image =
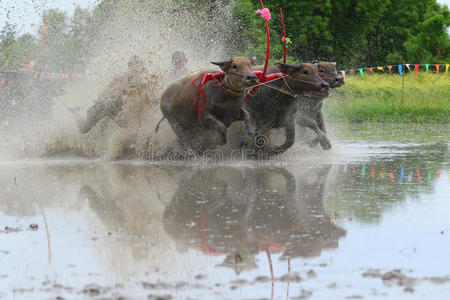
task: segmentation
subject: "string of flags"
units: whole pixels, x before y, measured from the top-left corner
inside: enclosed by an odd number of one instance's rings
[[[368,177],[372,179],[385,179],[389,178],[393,183],[397,179],[401,182],[417,180],[419,183],[423,180],[431,181],[435,179],[439,181],[442,177],[442,170],[438,169],[437,173],[434,171],[432,172],[417,168],[412,171],[411,170],[406,174],[404,165],[400,166],[400,170],[388,172],[384,169],[378,171],[374,168],[367,167],[366,165],[362,165],[360,169],[355,167],[351,167],[351,175],[353,176]],[[346,166],[344,169],[344,174],[348,173],[348,169]],[[448,174],[449,180],[450,182],[450,174]]]
[[[5,88],[11,81],[11,74],[31,75],[32,78],[36,78],[53,80],[57,79],[68,80],[75,80],[83,78],[95,79],[96,76],[84,74],[62,73],[43,72],[41,73],[33,71],[16,71],[14,72],[0,72],[0,88]]]
[[[425,67],[426,72],[430,71],[430,65],[439,76],[440,72],[444,70],[440,66],[445,67],[445,73],[448,73],[450,64],[400,64],[396,65],[393,65],[373,67],[356,68],[347,70],[340,70],[344,77],[348,74],[353,75],[360,74],[363,78],[365,75],[365,70],[369,71],[371,75],[379,71],[384,72],[382,73],[389,71],[389,73],[392,73],[395,68],[401,77],[406,71],[411,73],[413,68],[415,73],[417,76],[421,66]]]

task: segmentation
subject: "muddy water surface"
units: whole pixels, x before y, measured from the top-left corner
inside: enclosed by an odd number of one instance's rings
[[[196,165],[179,163],[106,162],[89,160],[29,160],[0,162],[0,299],[144,299],[446,299],[450,297],[450,196],[448,126],[401,127],[353,126],[339,129],[332,152],[307,151],[303,157],[289,154],[273,163],[239,162]]]

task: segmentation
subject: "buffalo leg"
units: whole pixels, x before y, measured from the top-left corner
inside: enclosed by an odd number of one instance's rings
[[[245,129],[245,131],[241,138],[240,143],[240,147],[244,147],[248,145],[248,139],[254,136],[256,131],[256,126],[248,112],[243,108],[241,108],[241,114],[239,120],[240,121],[244,121]]]
[[[225,125],[219,120],[210,113],[203,113],[200,118],[201,124],[207,127],[207,128],[216,130],[221,136],[221,140],[217,142],[219,145],[223,145],[227,143],[227,139],[226,135],[227,133],[227,129]]]
[[[274,154],[279,154],[283,153],[288,149],[293,146],[293,145],[295,141],[295,121],[293,117],[290,117],[286,120],[285,125],[285,136],[286,136],[284,144],[280,146],[273,149]]]
[[[317,114],[316,121],[318,124],[319,129],[324,133],[328,133],[327,132],[325,125],[324,118],[322,113],[321,111]]]
[[[312,118],[308,116],[303,115],[302,117],[301,115],[301,123],[302,125],[311,129],[318,135],[316,137],[310,144],[311,147],[317,144],[318,143],[320,143],[323,149],[327,150],[331,148],[331,144],[326,134],[319,127],[318,123]]]

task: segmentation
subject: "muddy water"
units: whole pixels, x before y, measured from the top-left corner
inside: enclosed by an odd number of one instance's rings
[[[120,162],[116,163],[88,160],[0,161],[0,299],[160,299],[401,299],[446,299],[450,294],[450,197],[448,126],[397,127],[353,126],[335,128],[334,148],[331,152],[311,151],[300,146],[275,162],[225,162],[221,164],[205,164]],[[303,156],[293,155],[294,151],[303,152]]]

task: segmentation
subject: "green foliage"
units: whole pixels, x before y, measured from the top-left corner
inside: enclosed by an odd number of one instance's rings
[[[283,58],[282,27],[279,8],[283,8],[285,18],[287,35],[293,42],[288,49],[288,62],[317,60],[336,61],[341,68],[405,63],[448,63],[450,59],[450,38],[447,30],[450,25],[450,13],[448,7],[439,5],[435,0],[313,0],[298,1],[278,0],[265,0],[263,4],[271,10],[272,18],[269,22],[271,45],[271,62],[279,61]],[[49,25],[48,30],[46,70],[54,72],[81,72],[91,54],[90,46],[96,39],[96,31],[116,13],[127,12],[127,17],[133,18],[133,12],[137,15],[147,10],[160,10],[178,17],[188,14],[198,20],[198,25],[215,23],[220,25],[213,36],[226,37],[227,52],[232,56],[241,55],[256,56],[261,65],[264,61],[266,50],[266,37],[264,20],[254,12],[260,7],[260,0],[209,0],[205,1],[185,0],[172,0],[180,6],[165,6],[163,0],[103,0],[91,11],[77,8],[71,18],[59,10],[46,10],[44,15]],[[6,22],[0,32],[0,67],[4,65],[9,70],[19,69],[27,58],[38,62],[42,56],[43,35],[42,24],[37,38],[30,36],[18,37],[15,26]],[[228,32],[223,32],[222,28],[229,28]],[[210,32],[215,28],[207,28]]]
[[[343,68],[365,65],[385,65],[389,63],[397,64],[406,61],[414,63],[421,62],[448,62],[450,53],[450,39],[446,30],[450,24],[450,16],[448,8],[437,4],[435,0],[333,0],[309,0],[303,1],[267,0],[263,3],[271,10],[272,16],[270,23],[272,46],[271,57],[279,60],[284,55],[281,41],[282,29],[279,8],[282,7],[285,18],[287,35],[292,39],[293,43],[288,49],[288,54],[302,61],[317,60],[336,61]],[[250,55],[257,53],[264,56],[265,46],[264,26],[261,18],[254,13],[261,6],[259,0],[234,0],[233,5],[234,16],[238,23],[235,27],[233,39],[241,41],[241,45],[237,48],[240,52]],[[261,21],[254,23],[255,17]]]
[[[81,72],[89,55],[89,45],[90,41],[93,37],[91,33],[91,25],[92,13],[88,10],[84,10],[77,7],[72,18],[57,9],[52,9],[44,11],[43,15],[48,25],[46,29],[46,44],[44,71],[55,72]],[[43,56],[44,34],[44,24],[41,23],[37,38],[27,33],[17,38],[16,27],[6,22],[0,33],[0,69],[3,65],[3,71],[11,71],[19,69],[25,65],[31,60],[35,62],[37,67]]]

